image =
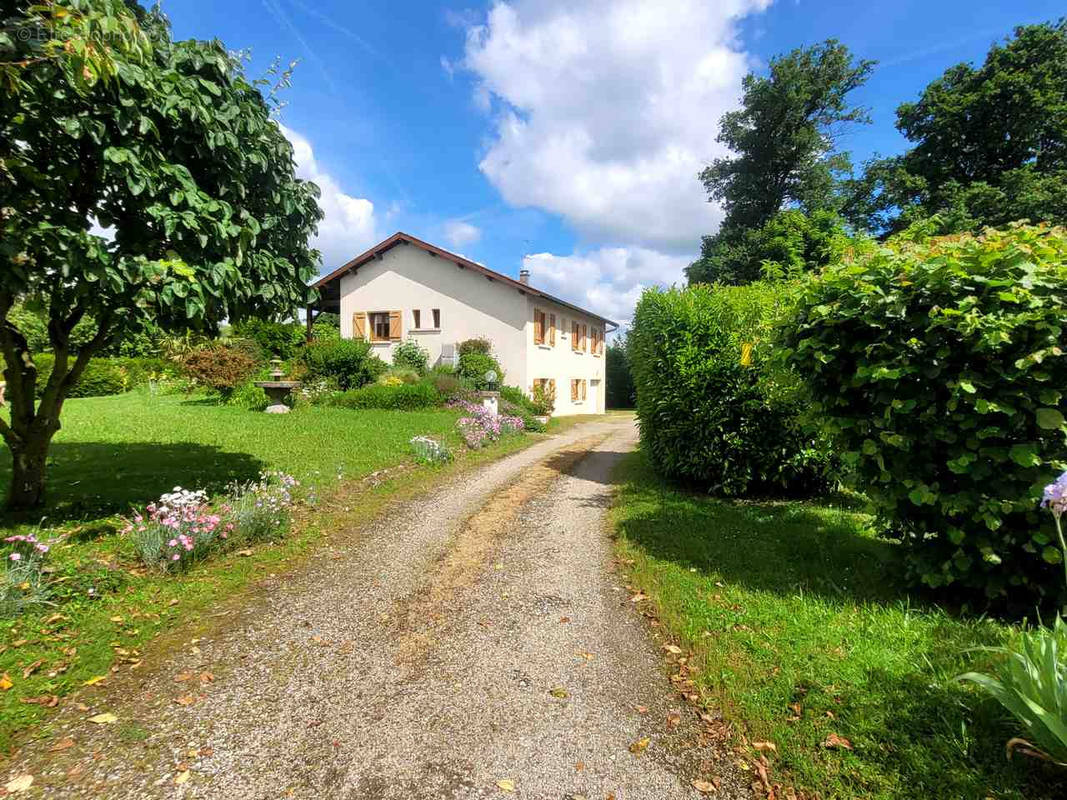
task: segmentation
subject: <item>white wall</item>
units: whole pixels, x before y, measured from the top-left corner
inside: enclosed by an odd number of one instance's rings
[[[485,337],[493,343],[494,353],[505,373],[506,384],[526,386],[526,359],[527,297],[514,288],[435,256],[413,245],[399,244],[385,252],[380,260],[371,261],[341,278],[341,334],[348,339],[353,335],[353,312],[402,311],[401,339],[413,338],[430,351],[430,365],[435,364],[440,357],[443,344],[454,344],[475,337]],[[373,343],[375,353],[390,362],[393,343]],[[432,330],[432,311],[435,307],[441,310],[441,328]],[[412,309],[421,310],[421,329],[414,329]]]
[[[526,344],[528,351],[527,381],[520,386],[528,393],[532,393],[534,379],[554,379],[556,386],[555,416],[601,413],[605,410],[606,392],[604,355],[592,354],[591,335],[587,337],[585,351],[573,352],[571,322],[575,320],[587,326],[590,331],[595,327],[604,332],[603,321],[536,296],[528,296],[528,323],[526,333]],[[549,344],[547,333],[544,346],[534,342],[534,312],[539,309],[556,316],[556,339],[554,347]],[[587,380],[586,400],[575,403],[571,401],[570,386],[573,378]]]

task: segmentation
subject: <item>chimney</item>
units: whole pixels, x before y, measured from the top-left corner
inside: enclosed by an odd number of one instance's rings
[[[524,267],[522,267],[519,272],[519,279],[520,283],[529,285],[530,270]]]

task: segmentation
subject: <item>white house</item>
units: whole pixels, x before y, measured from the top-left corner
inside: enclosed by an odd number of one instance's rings
[[[407,338],[415,339],[429,351],[431,364],[455,362],[457,343],[480,336],[492,341],[495,355],[504,371],[504,384],[520,386],[528,395],[540,381],[555,387],[555,415],[602,413],[605,408],[605,333],[617,328],[617,324],[530,286],[528,270],[521,271],[519,281],[399,231],[316,282],[321,300],[309,311],[309,326],[315,312],[329,311],[341,315],[342,336],[367,338],[385,361],[391,360],[393,346]]]

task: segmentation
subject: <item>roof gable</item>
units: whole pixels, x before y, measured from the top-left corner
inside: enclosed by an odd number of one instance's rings
[[[403,232],[397,232],[313,283],[312,287],[319,290],[324,299],[331,296],[339,297],[339,280],[343,275],[358,270],[361,266],[380,258],[382,254],[400,244],[409,244],[443,260],[482,274],[494,281],[528,295],[542,298],[593,318],[600,320],[614,328],[619,327],[616,323],[598,314],[591,312],[475,262],[426,242]]]

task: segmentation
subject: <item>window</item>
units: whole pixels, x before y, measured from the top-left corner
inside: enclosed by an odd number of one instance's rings
[[[549,346],[554,347],[556,342],[556,318],[555,314],[549,314]]]
[[[584,402],[587,396],[587,383],[585,379],[571,379],[571,401],[575,403]]]
[[[572,350],[576,352],[581,349],[580,334],[580,325],[576,320],[572,320],[571,330],[572,346]]]
[[[421,310],[417,309],[412,310],[413,320],[413,326],[416,330],[421,328]]]
[[[538,345],[545,345],[546,337],[546,313],[535,308],[533,321],[534,323],[534,343]]]
[[[600,356],[603,351],[603,335],[599,328],[593,327],[590,332],[591,352],[596,356]]]
[[[390,318],[391,316],[389,312],[372,312],[368,314],[370,331],[370,337],[371,341],[389,341],[391,330]],[[399,332],[397,337],[399,339]]]
[[[435,329],[441,329],[441,314],[440,309],[432,309],[433,327]]]
[[[584,353],[587,349],[588,327],[585,323],[582,326],[581,345],[581,349]]]

